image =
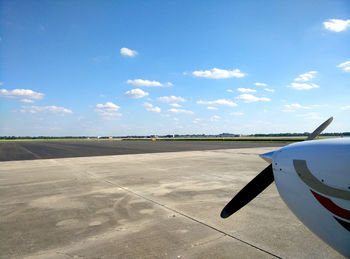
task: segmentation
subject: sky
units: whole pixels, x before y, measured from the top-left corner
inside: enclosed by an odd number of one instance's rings
[[[102,136],[235,133],[241,134],[296,132],[310,132],[332,115],[335,119],[325,132],[350,132],[350,2],[346,0],[268,1],[94,1],[49,0],[32,1],[0,0],[0,136]]]

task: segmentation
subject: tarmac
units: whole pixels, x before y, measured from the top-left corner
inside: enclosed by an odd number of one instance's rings
[[[27,160],[57,158],[79,157],[94,156],[115,155],[132,154],[155,153],[168,152],[189,151],[206,150],[227,149],[256,147],[268,147],[283,146],[287,144],[283,143],[257,142],[214,141],[145,141],[139,140],[135,141],[107,140],[72,140],[50,141],[0,141],[0,161]]]
[[[245,148],[174,152],[45,159],[0,162],[0,258],[258,258],[344,258],[313,234],[297,219],[281,200],[274,183],[249,204],[228,219],[221,219],[219,215],[222,208],[242,187],[267,166],[266,162],[259,158],[258,154],[274,150],[274,147]]]

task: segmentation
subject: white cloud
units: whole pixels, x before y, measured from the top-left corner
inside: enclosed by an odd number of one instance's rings
[[[169,105],[176,108],[179,108],[183,106],[177,103],[173,103]]]
[[[138,86],[151,87],[160,87],[169,86],[173,86],[173,84],[169,82],[168,81],[165,85],[157,81],[152,81],[148,80],[138,79],[130,80],[130,79],[126,81],[128,82],[126,83],[131,84]]]
[[[98,104],[97,103],[96,108],[110,111],[117,111],[121,108],[119,106],[111,102],[107,102],[104,104]]]
[[[248,88],[238,88],[237,90],[240,92],[247,93],[252,92],[256,92],[256,90]]]
[[[348,61],[347,61],[338,65],[337,67],[341,68],[345,71],[348,72],[350,72],[350,60]]]
[[[289,108],[304,109],[309,109],[309,107],[303,106],[299,104],[288,104],[284,105],[285,108]]]
[[[275,90],[270,88],[264,88],[264,90],[268,92],[273,92],[271,93],[275,92]]]
[[[303,119],[310,120],[321,120],[322,118],[319,113],[313,112],[309,112],[311,113],[301,114],[295,115],[298,117],[305,118]]]
[[[210,121],[215,122],[221,119],[221,117],[217,115],[215,115],[211,117],[210,120]]]
[[[231,93],[235,92],[231,89],[227,89],[226,91],[230,93]]]
[[[234,113],[230,113],[230,115],[235,116],[241,116],[245,113],[239,112],[232,112]]]
[[[307,72],[303,74],[299,75],[299,77],[295,78],[294,81],[301,82],[306,82],[310,80],[315,77],[314,75],[318,72],[316,71],[311,71]]]
[[[301,104],[294,103],[296,104],[287,104],[283,106],[287,109],[283,111],[287,111],[292,112],[294,108],[295,109],[310,109],[310,107],[299,105]]]
[[[3,82],[0,82],[0,86],[3,85]]]
[[[265,83],[256,82],[255,84],[254,82],[254,85],[259,86],[267,86],[267,84]]]
[[[189,110],[181,109],[171,108],[173,109],[169,109],[168,111],[173,113],[182,114],[194,114],[194,112]]]
[[[108,120],[112,120],[116,118],[116,117],[120,117],[122,114],[118,112],[120,108],[121,107],[111,102],[107,102],[104,104],[98,104],[95,106],[96,110],[95,111],[99,113],[100,116],[104,119]]]
[[[341,107],[342,110],[350,110],[350,105],[346,106]]]
[[[27,103],[33,103],[35,102],[31,99],[28,99],[24,98],[26,99],[21,99],[20,102]]]
[[[209,106],[206,108],[209,110],[218,110],[218,108],[217,107]]]
[[[138,98],[142,98],[149,95],[150,94],[146,92],[141,89],[137,88],[135,89],[133,89],[126,92],[125,93],[124,95],[128,97],[129,98],[137,99]]]
[[[197,104],[216,105],[218,105],[234,107],[238,105],[237,104],[229,100],[223,99],[217,99],[219,100],[209,101],[201,101],[203,100],[197,101]]]
[[[21,112],[38,113],[38,112],[51,113],[70,114],[74,113],[70,110],[63,107],[51,106],[23,106],[21,110]]]
[[[338,32],[344,31],[348,28],[350,27],[350,20],[334,19],[330,19],[325,22],[323,22],[324,28],[331,31]]]
[[[313,83],[309,84],[305,83],[298,83],[292,82],[288,87],[298,90],[309,90],[313,88],[319,88],[319,86],[318,85]]]
[[[15,98],[34,99],[38,100],[42,99],[44,96],[44,94],[36,92],[32,90],[28,89],[15,89],[11,91],[4,89],[0,89],[0,96],[2,96],[8,98]]]
[[[124,47],[120,49],[120,54],[124,56],[126,56],[133,57],[137,55],[139,53],[135,50],[132,50],[125,47]]]
[[[183,102],[187,101],[182,97],[178,96],[162,96],[164,97],[159,97],[158,100],[162,102]]]
[[[147,111],[156,112],[158,113],[162,111],[161,110],[160,107],[154,106],[153,105],[153,104],[145,102],[144,105],[143,103],[144,108],[145,106]]]
[[[270,101],[270,99],[265,97],[257,97],[253,95],[249,94],[243,94],[241,95],[236,98],[238,101],[242,101],[247,103],[261,101]]]
[[[196,118],[191,122],[196,123],[197,123],[201,121],[201,119],[200,118]]]
[[[192,74],[197,77],[201,77],[215,79],[219,79],[235,77],[240,78],[240,77],[244,77],[247,74],[242,73],[239,69],[229,70],[220,69],[216,68],[211,69],[213,70],[195,71],[193,71]]]

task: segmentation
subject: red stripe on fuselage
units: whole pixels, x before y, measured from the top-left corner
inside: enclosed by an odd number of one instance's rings
[[[311,190],[310,190],[316,199],[328,210],[334,214],[345,219],[346,219],[350,220],[350,211],[342,208],[337,205],[331,200],[330,199],[319,194]]]

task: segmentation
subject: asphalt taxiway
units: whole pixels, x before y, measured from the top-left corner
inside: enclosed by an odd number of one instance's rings
[[[224,220],[219,215],[222,208],[240,189],[265,167],[266,163],[257,156],[260,153],[271,151],[274,147],[262,147],[258,148],[246,148],[158,153],[66,158],[0,162],[0,258],[205,258],[343,258],[339,254],[312,234],[289,210],[280,198],[274,183],[248,205],[229,218]]]
[[[135,141],[105,140],[66,140],[62,141],[0,141],[0,161],[24,160],[41,159],[56,158],[79,157],[111,155],[131,154],[154,153],[166,152],[189,151],[205,150],[228,149],[255,147],[264,147],[283,146],[287,144],[283,143],[255,142],[241,142],[219,141],[143,141],[139,140]]]

